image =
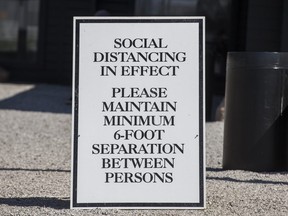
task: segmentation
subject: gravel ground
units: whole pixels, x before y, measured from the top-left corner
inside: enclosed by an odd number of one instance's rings
[[[0,84],[0,197],[0,215],[100,215],[144,215],[170,216],[179,215],[262,215],[288,215],[288,172],[274,173],[262,173],[243,171],[226,171],[222,169],[223,122],[206,123],[206,146],[207,180],[206,184],[207,192],[207,208],[203,210],[102,210],[98,209],[90,210],[70,210],[70,161],[71,147],[70,143],[71,125],[71,106],[66,103],[70,96],[70,88],[61,86],[38,84]]]

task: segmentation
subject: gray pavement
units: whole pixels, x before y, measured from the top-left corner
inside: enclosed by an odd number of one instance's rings
[[[89,210],[69,210],[70,193],[71,115],[71,106],[66,104],[72,90],[68,87],[39,84],[0,84],[0,209],[0,215],[103,215],[158,215],[162,216],[177,215],[279,215],[288,215],[288,172],[270,173],[263,173],[243,171],[228,171],[222,170],[223,122],[206,123],[206,146],[207,180],[206,184],[207,192],[207,208],[203,210],[104,210],[97,209]]]

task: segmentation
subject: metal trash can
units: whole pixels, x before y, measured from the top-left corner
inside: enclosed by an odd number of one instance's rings
[[[288,170],[288,111],[287,107],[288,103],[288,53],[266,52],[230,52],[227,58],[226,92],[225,99],[225,120],[224,133],[223,166],[224,169],[236,169],[256,171],[279,171]]]

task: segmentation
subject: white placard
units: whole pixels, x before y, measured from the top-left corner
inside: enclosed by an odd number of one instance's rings
[[[204,208],[205,204],[204,101],[204,18],[200,17],[97,17],[75,17],[74,22],[74,56],[73,66],[74,74],[72,164],[72,189],[71,208],[114,208],[183,209]]]

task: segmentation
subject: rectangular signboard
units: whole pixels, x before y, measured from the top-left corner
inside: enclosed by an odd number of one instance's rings
[[[204,107],[204,17],[75,17],[74,22],[74,60],[73,64],[74,76],[72,158],[72,187],[71,208],[116,208],[183,209],[204,208],[205,202]]]

